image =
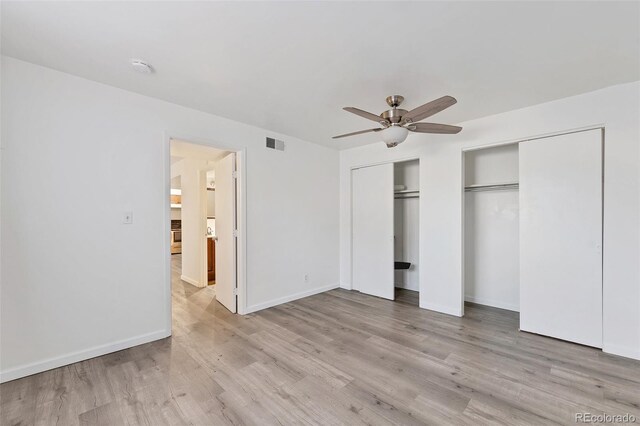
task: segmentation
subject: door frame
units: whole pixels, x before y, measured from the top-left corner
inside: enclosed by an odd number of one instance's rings
[[[166,330],[171,335],[172,313],[171,282],[170,226],[171,209],[170,204],[171,170],[171,140],[179,140],[198,145],[236,153],[236,169],[237,173],[236,194],[236,223],[238,231],[236,257],[237,302],[238,314],[245,315],[247,310],[246,286],[247,268],[246,262],[247,254],[247,202],[246,191],[247,173],[246,160],[247,148],[198,137],[191,136],[178,132],[166,131],[163,137],[163,166],[164,222],[162,228],[165,243],[163,248],[164,270],[165,306]]]

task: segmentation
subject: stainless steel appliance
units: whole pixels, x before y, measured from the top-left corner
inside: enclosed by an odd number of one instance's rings
[[[177,254],[181,253],[181,220],[171,220],[171,254]]]

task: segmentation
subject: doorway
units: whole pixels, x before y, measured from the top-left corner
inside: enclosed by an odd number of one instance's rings
[[[169,187],[167,224],[171,227],[169,250],[167,250],[169,307],[172,298],[180,304],[191,297],[196,300],[214,303],[233,313],[244,311],[244,231],[244,206],[243,151],[235,151],[185,139],[169,138],[168,144],[169,158],[167,176]],[[179,246],[176,243],[176,233],[180,238]]]

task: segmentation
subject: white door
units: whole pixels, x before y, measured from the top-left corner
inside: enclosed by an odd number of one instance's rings
[[[393,163],[361,168],[352,170],[352,284],[354,289],[363,293],[394,300],[394,226]]]
[[[520,329],[595,347],[602,347],[602,132],[598,129],[519,143],[520,200]]]
[[[236,238],[235,234],[236,226],[236,180],[234,176],[236,161],[236,154],[232,153],[218,161],[215,166],[215,221],[216,245],[215,256],[216,282],[215,286],[216,298],[219,302],[233,313],[237,312],[236,279]]]

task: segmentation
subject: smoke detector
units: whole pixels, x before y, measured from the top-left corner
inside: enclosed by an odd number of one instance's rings
[[[154,71],[153,70],[152,66],[147,62],[143,60],[139,59],[132,59],[131,58],[130,63],[133,69],[137,72],[144,74],[150,74]]]

